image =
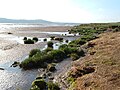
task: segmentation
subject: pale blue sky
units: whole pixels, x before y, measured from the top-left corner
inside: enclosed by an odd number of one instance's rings
[[[17,19],[42,19],[50,21],[65,22],[77,22],[82,23],[99,22],[120,22],[120,0],[0,0],[0,17],[6,18]]]

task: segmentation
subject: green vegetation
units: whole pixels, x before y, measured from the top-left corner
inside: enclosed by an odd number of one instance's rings
[[[28,39],[29,40],[24,40],[24,44],[34,44],[34,40]]]
[[[36,54],[39,53],[40,53],[42,52],[38,49],[34,49],[30,51],[29,56],[30,57],[31,57]]]
[[[65,40],[66,43],[70,42],[68,41],[70,40]]]
[[[50,41],[48,43],[47,41],[47,46],[51,48],[53,48],[53,43],[54,42]]]
[[[54,40],[55,36],[51,36],[51,38],[50,36],[51,40]]]
[[[27,37],[24,37],[23,40],[27,40]]]
[[[43,38],[43,41],[47,41],[46,37],[44,40]]]
[[[47,83],[42,79],[38,79],[34,81],[33,80],[32,86],[30,90],[46,90],[47,86]]]
[[[79,59],[82,55],[83,57],[85,53],[84,52],[80,47],[82,45],[91,40],[98,38],[97,35],[104,32],[112,30],[114,32],[116,32],[120,30],[120,23],[119,25],[113,24],[101,24],[97,23],[99,24],[83,24],[78,26],[74,26],[70,31],[69,29],[69,33],[73,33],[74,34],[79,33],[81,37],[68,43],[68,45],[64,44],[60,46],[58,50],[53,50],[53,42],[49,41],[48,44],[47,42],[48,48],[42,51],[42,52],[38,50],[34,50],[30,52],[29,58],[28,58],[25,60],[21,62],[21,67],[24,68],[34,68],[43,67],[47,67],[46,63],[60,62],[61,61],[65,59],[65,58],[69,58],[69,57],[73,59],[71,60],[74,60]],[[63,39],[64,38],[51,36],[51,39],[54,40],[62,41]],[[29,39],[27,40],[30,42],[35,42]],[[48,39],[44,39],[45,42]],[[67,40],[66,42],[68,42]]]
[[[53,50],[53,48],[51,47],[53,43],[52,42],[48,42],[49,47],[42,51],[38,50],[40,49],[35,49],[31,50],[30,55],[29,53],[29,58],[28,58],[21,62],[20,67],[24,69],[39,68],[39,67],[44,68],[48,67],[47,66],[46,62],[47,63],[49,64],[50,63],[59,62],[65,59],[66,58],[71,57],[75,60],[81,57],[82,56],[84,56],[84,52],[81,48],[80,50],[80,47],[72,47],[68,45],[64,44],[60,46],[58,50]]]
[[[33,37],[33,39],[36,43],[38,40],[38,38],[37,37]]]

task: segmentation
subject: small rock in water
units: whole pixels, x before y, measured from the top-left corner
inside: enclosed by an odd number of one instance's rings
[[[41,76],[37,77],[35,78],[37,79],[43,79],[43,77],[39,77]]]
[[[55,78],[53,77],[49,77],[50,80],[53,80]]]
[[[9,67],[17,67],[20,63],[16,61]]]
[[[0,68],[0,70],[4,70],[4,68]]]

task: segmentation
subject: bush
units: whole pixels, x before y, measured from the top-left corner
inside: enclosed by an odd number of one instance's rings
[[[58,84],[52,82],[48,82],[47,84],[48,86],[48,90],[60,90],[59,86],[58,85]]]
[[[63,44],[59,46],[59,49],[63,49],[69,46],[67,44]]]
[[[24,37],[23,40],[27,40],[27,37]]]
[[[51,38],[50,36],[51,40],[54,40],[55,36],[51,36]]]
[[[49,47],[48,47],[42,52],[45,53],[46,53],[53,50],[53,48]]]
[[[53,48],[53,42],[49,41],[48,43],[47,41],[47,46]]]
[[[32,82],[32,86],[31,90],[36,90],[36,86],[38,90],[46,90],[47,84],[43,79],[38,79]]]
[[[68,41],[70,40],[65,40],[66,43],[70,42]]]
[[[50,51],[49,54],[53,56],[53,58],[56,62],[60,62],[61,61],[65,58],[65,54],[63,50],[52,50],[54,51]]]
[[[43,38],[43,41],[47,41],[46,37],[44,40]]]
[[[29,56],[30,57],[31,57],[37,53],[41,53],[42,52],[38,49],[34,49],[30,51]]]
[[[34,44],[34,41],[30,39],[26,40],[24,40],[24,44]]]
[[[34,66],[33,61],[32,63],[33,59],[32,58],[29,58],[25,59],[25,60],[21,62],[20,67],[24,69],[27,69],[35,67]]]
[[[33,37],[33,39],[36,43],[38,40],[38,38],[37,37]]]

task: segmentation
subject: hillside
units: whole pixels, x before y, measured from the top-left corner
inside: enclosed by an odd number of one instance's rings
[[[72,75],[75,76],[76,80],[75,81],[71,86],[69,89],[72,90],[120,90],[120,32],[112,33],[114,32],[106,32],[108,33],[101,34],[99,37],[99,38],[89,42],[90,43],[95,46],[89,48],[88,51],[87,56],[84,57],[79,60],[75,61],[75,62],[70,72],[71,72]],[[87,44],[83,46],[85,47],[89,44]],[[88,72],[83,74],[81,73],[86,72],[86,71]]]

